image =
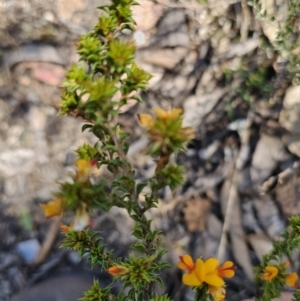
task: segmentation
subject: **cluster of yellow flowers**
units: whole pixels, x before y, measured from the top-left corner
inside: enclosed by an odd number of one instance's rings
[[[156,118],[153,118],[152,115],[148,114],[139,114],[138,117],[141,125],[149,129],[150,136],[154,141],[159,139],[162,135],[161,131],[162,131],[161,127],[157,126],[157,122],[161,122],[165,123],[169,121],[173,122],[178,120],[179,117],[183,114],[183,110],[181,108],[177,108],[169,111],[164,110],[160,108],[155,108],[152,110],[156,113]],[[185,127],[180,129],[177,133],[179,136],[184,137],[187,141],[193,139],[195,136],[193,127]]]
[[[73,180],[79,182],[83,182],[88,181],[93,172],[94,167],[97,163],[93,161],[89,161],[82,159],[77,159],[75,163],[76,169],[76,173],[72,176]],[[63,196],[58,196],[49,202],[45,204],[40,205],[43,210],[46,217],[50,218],[54,216],[61,216],[65,209],[65,204],[66,202]],[[81,202],[76,210],[75,215],[73,221],[70,226],[70,228],[76,230],[80,230],[89,224],[89,216],[87,211],[87,207],[85,202]]]
[[[165,167],[169,160],[169,156],[174,152],[175,153],[181,148],[183,144],[189,141],[195,137],[195,132],[193,127],[182,127],[183,117],[183,110],[179,108],[174,109],[170,110],[164,110],[160,108],[154,108],[153,110],[156,116],[152,118],[152,115],[148,114],[139,114],[138,117],[140,123],[147,131],[147,135],[150,140],[152,144],[151,153],[161,157],[156,161],[157,165],[157,171],[158,171]]]
[[[297,282],[298,280],[298,276],[295,272],[291,273],[287,273],[286,269],[290,263],[286,262],[285,263],[278,266],[274,265],[265,267],[264,272],[261,276],[262,279],[266,281],[271,281],[275,279],[277,278],[275,277],[280,277],[284,278],[284,281],[287,286],[290,286],[295,288],[299,288],[299,286]]]
[[[189,286],[197,287],[206,284],[209,292],[213,297],[215,301],[220,301],[224,299],[226,293],[224,280],[222,279],[223,277],[230,278],[234,276],[236,268],[231,261],[227,261],[219,267],[219,261],[215,258],[210,258],[204,261],[198,257],[195,264],[190,255],[186,254],[181,256],[178,265],[180,269],[188,271],[189,272],[183,275],[183,283]]]

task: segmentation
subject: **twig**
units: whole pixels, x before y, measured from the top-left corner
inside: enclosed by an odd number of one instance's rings
[[[267,193],[271,191],[280,185],[284,185],[290,178],[300,171],[300,161],[295,161],[297,162],[294,162],[293,166],[286,169],[277,175],[276,176],[272,176],[263,183],[260,188],[260,193],[263,194]]]
[[[48,254],[54,242],[57,235],[61,219],[61,217],[54,217],[52,220],[46,236],[41,248],[37,256],[33,262],[32,265],[38,265],[44,261]]]
[[[233,171],[232,176],[230,182],[230,186],[228,195],[228,199],[226,208],[224,220],[221,237],[219,245],[217,258],[221,261],[222,260],[223,260],[227,244],[227,235],[229,231],[231,222],[231,215],[232,209],[235,203],[236,197],[235,198],[236,192],[236,188],[234,184],[233,185],[234,180],[236,177],[236,164],[237,158],[235,158],[235,161],[233,167]]]
[[[231,223],[231,218],[232,210],[235,204],[237,189],[235,184],[237,179],[238,174],[238,170],[240,170],[244,167],[244,163],[247,159],[249,154],[248,150],[249,148],[250,132],[250,128],[252,124],[253,115],[249,110],[248,114],[246,128],[241,137],[242,142],[242,146],[237,156],[233,165],[233,170],[232,175],[230,181],[230,186],[228,195],[228,199],[226,208],[224,220],[221,237],[218,252],[218,256],[219,260],[223,260],[227,244],[227,235],[229,231]]]

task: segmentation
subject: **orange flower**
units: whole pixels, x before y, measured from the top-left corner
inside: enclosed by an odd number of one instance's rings
[[[55,199],[51,201],[46,204],[40,204],[40,205],[43,210],[46,217],[49,218],[54,216],[58,216],[62,214],[63,209],[64,199],[61,197],[56,197]]]
[[[191,272],[195,267],[195,262],[194,264],[193,260],[190,255],[186,254],[182,256],[179,256],[180,260],[178,263],[178,267],[183,270],[186,270]]]
[[[298,279],[298,275],[294,272],[295,273],[292,273],[288,275],[285,277],[285,281],[286,285],[293,287],[298,288],[298,284],[297,283]]]
[[[223,278],[224,277],[228,278],[232,278],[235,274],[236,267],[232,264],[234,263],[230,261],[226,261],[222,266],[218,268],[218,275]]]
[[[274,279],[278,274],[278,268],[274,266],[266,266],[265,268],[265,272],[262,276],[262,279],[268,281],[272,281],[272,279]]]
[[[123,266],[115,266],[111,267],[106,271],[110,274],[114,276],[120,276],[128,274],[129,270],[127,267]]]
[[[69,227],[65,225],[61,225],[60,228],[62,231],[62,232],[66,234],[70,231],[70,227]]]
[[[220,301],[224,300],[226,293],[226,291],[224,287],[223,286],[219,287],[211,286],[210,284],[209,289],[210,294],[213,296],[213,297],[215,301]]]

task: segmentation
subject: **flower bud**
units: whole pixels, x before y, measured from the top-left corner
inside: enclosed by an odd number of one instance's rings
[[[122,276],[128,274],[129,270],[127,267],[123,266],[115,266],[111,267],[106,271],[110,274],[114,276]]]

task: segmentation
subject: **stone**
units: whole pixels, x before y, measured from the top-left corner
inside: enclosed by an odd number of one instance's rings
[[[290,135],[284,135],[282,138],[283,141],[287,147],[290,152],[298,157],[300,157],[300,134],[292,134]]]
[[[9,301],[31,301],[35,300],[44,301],[73,301],[77,300],[83,296],[84,292],[88,290],[91,286],[93,282],[93,277],[90,275],[65,275],[50,279],[45,281],[41,283],[35,285],[20,292],[11,298]]]
[[[142,61],[168,69],[172,69],[187,55],[188,51],[188,49],[182,47],[178,47],[174,49],[161,49],[144,52],[142,56]]]
[[[217,104],[221,98],[226,92],[225,89],[217,88],[216,88],[213,94],[210,94],[199,96],[192,95],[185,101],[183,105],[185,114],[184,113],[184,117],[183,122],[184,126],[194,126],[198,123],[201,122],[202,118],[203,118],[210,113]]]
[[[5,68],[9,69],[16,65],[20,63],[29,62],[46,62],[61,65],[66,65],[68,61],[66,57],[54,47],[50,45],[42,44],[30,43],[32,44],[28,44],[21,46],[19,46],[17,50],[13,51],[5,52],[3,60],[5,63]]]
[[[187,21],[186,16],[184,10],[178,9],[169,9],[165,14],[160,20],[157,25],[157,33],[154,39],[153,44],[157,44],[161,47],[167,47],[186,46],[189,44],[190,38],[189,40]]]
[[[285,147],[281,139],[268,135],[262,134],[256,146],[252,159],[250,171],[251,178],[253,185],[261,185],[263,181],[267,179],[272,173],[275,169],[278,163],[278,162],[282,162],[289,159],[289,154],[286,152]]]
[[[290,87],[286,92],[283,103],[283,108],[280,113],[279,120],[280,125],[287,130],[293,134],[300,134],[300,86],[293,86],[295,87]]]
[[[18,253],[26,263],[30,263],[33,262],[41,248],[40,244],[37,239],[29,239],[31,240],[23,241],[17,244],[16,248]]]
[[[262,233],[258,234],[250,234],[246,236],[247,240],[251,246],[258,258],[262,261],[263,257],[263,255],[265,255],[271,251],[273,247],[273,246],[272,242],[268,236]]]
[[[272,301],[292,301],[293,295],[293,293],[289,292],[284,292],[282,293],[280,298],[273,299]],[[255,299],[253,298],[251,299],[245,299],[242,301],[255,301]]]
[[[133,18],[136,22],[136,26],[138,31],[148,31],[154,27],[158,21],[158,20],[161,16],[163,11],[163,6],[152,1],[146,0],[138,0],[139,5],[133,6],[132,9],[133,14]]]
[[[7,253],[2,253],[1,251],[0,256],[0,270],[3,270],[7,268],[12,264],[13,264],[15,260],[15,256],[11,254]]]
[[[277,239],[280,234],[283,233],[285,226],[281,218],[279,210],[277,205],[273,199],[269,196],[265,195],[256,200],[254,200],[254,206],[259,223],[265,232],[266,233],[267,233],[269,237],[273,239]]]
[[[7,149],[0,153],[0,173],[5,177],[9,177],[14,176],[21,173],[28,174],[34,169],[34,158],[35,154],[33,150],[31,149],[20,148],[18,149]]]

